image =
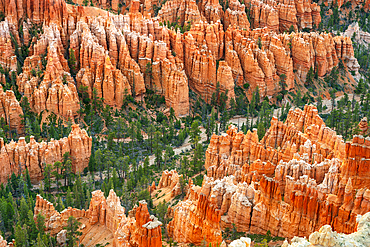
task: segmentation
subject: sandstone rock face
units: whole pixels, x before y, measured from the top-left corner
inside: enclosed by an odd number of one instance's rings
[[[367,117],[363,117],[365,118],[362,118],[358,125],[358,126],[360,130],[362,135],[366,135],[369,129],[367,119]]]
[[[35,221],[38,214],[42,214],[45,218],[45,223],[46,231],[48,231],[53,235],[58,234],[66,225],[68,219],[71,215],[77,219],[85,216],[86,212],[83,210],[75,209],[70,207],[64,210],[60,213],[55,210],[53,204],[44,199],[39,195],[36,196],[36,202],[34,210]]]
[[[193,243],[197,245],[206,239],[207,243],[220,244],[222,241],[221,229],[219,223],[221,217],[221,213],[217,206],[213,204],[209,201],[208,195],[203,194],[199,186],[193,186],[189,191],[185,200],[177,204],[174,210],[174,219],[166,226],[170,237],[173,237],[174,240],[180,243]]]
[[[238,0],[233,0],[229,2],[229,8],[225,11],[224,16],[224,28],[226,31],[229,26],[237,25],[236,26],[242,29],[248,29],[250,28],[250,24],[248,20],[248,18],[245,11],[245,5],[240,3]]]
[[[7,179],[13,172],[17,174],[28,168],[30,176],[32,180],[38,180],[42,178],[43,168],[43,164],[52,164],[57,161],[62,161],[64,153],[69,152],[72,160],[72,169],[74,173],[82,172],[84,168],[88,166],[91,151],[92,139],[88,136],[86,131],[80,129],[78,125],[73,125],[72,130],[68,137],[63,138],[59,140],[52,140],[49,142],[43,142],[37,143],[32,135],[29,143],[26,143],[25,138],[21,137],[18,142],[11,141],[9,144],[5,144],[1,138],[0,141],[0,147],[1,173],[0,180],[2,183],[7,182]]]
[[[182,175],[179,176],[176,170],[172,170],[170,171],[166,170],[162,172],[162,176],[158,184],[157,189],[169,188],[171,192],[171,197],[174,197],[181,193],[180,182],[179,183],[180,178]]]
[[[48,27],[44,27],[44,33],[34,46],[33,55],[27,58],[25,61],[23,69],[23,73],[19,75],[17,82],[19,91],[24,94],[24,97],[27,97],[31,107],[35,112],[39,113],[45,110],[50,111],[58,115],[66,118],[77,115],[77,111],[79,110],[79,101],[76,87],[74,81],[69,72],[69,69],[67,61],[63,56],[64,50],[60,33],[57,26],[54,24]],[[41,55],[47,52],[47,63],[44,69],[41,60]],[[43,70],[43,79],[36,73]]]
[[[23,128],[21,120],[21,116],[23,115],[23,111],[20,105],[15,96],[13,91],[9,90],[8,89],[5,93],[3,90],[2,86],[0,84],[0,118],[4,118],[5,121],[11,130],[16,130],[18,134],[22,134],[23,132]]]
[[[368,203],[370,192],[367,188],[370,184],[369,178],[370,139],[355,135],[352,141],[345,143],[342,138],[329,128],[319,116],[316,107],[306,105],[303,111],[299,109],[290,110],[285,123],[272,119],[270,128],[259,143],[256,131],[238,134],[236,127],[230,127],[226,135],[219,136],[213,135],[206,153],[205,167],[207,172],[201,188],[196,186],[190,188],[184,201],[174,207],[174,216],[167,228],[177,242],[198,243],[198,235],[207,236],[209,242],[217,242],[218,231],[234,224],[239,231],[265,234],[269,231],[274,235],[290,238],[297,236],[308,236],[325,225],[331,225],[336,232],[351,233],[356,230],[358,215],[363,215],[370,210]],[[210,220],[207,212],[197,211],[189,212],[199,204],[199,200],[215,211],[213,221]],[[206,219],[201,222],[210,222],[205,226],[198,223],[200,219]]]
[[[201,13],[200,12],[196,3],[196,1],[192,0],[187,0],[183,1],[179,0],[170,0],[165,3],[162,7],[158,14],[159,18],[159,19],[162,23],[164,22],[177,23],[182,26],[186,23],[190,22],[194,22],[194,23],[202,19]],[[178,16],[180,18],[177,20]]]
[[[316,3],[311,1],[295,0],[282,1],[266,0],[261,1],[259,0],[250,0],[251,8],[251,14],[252,24],[253,28],[267,27],[271,30],[278,32],[288,31],[292,25],[295,30],[307,28],[312,29],[315,25],[317,28],[321,20],[320,12],[320,8]]]
[[[6,20],[0,23],[0,65],[5,69],[16,71],[17,67],[17,62],[12,45],[10,33],[10,29],[9,24],[7,18]]]
[[[61,0],[39,0],[33,1],[21,0],[19,1],[8,0],[0,2],[0,9],[4,11],[5,15],[13,27],[18,27],[18,20],[27,17],[33,22],[37,24],[45,23],[48,24],[52,22],[62,24],[66,20],[68,15],[66,3]]]
[[[168,0],[159,11],[157,17],[151,18],[155,1],[148,0],[144,1],[134,0],[128,2],[129,12],[124,15],[113,15],[106,11],[97,8],[67,5],[63,0],[44,1],[46,0],[16,1],[8,0],[0,4],[0,9],[5,10],[6,20],[0,24],[0,65],[13,70],[18,66],[10,36],[11,31],[17,41],[30,44],[30,52],[23,65],[23,73],[18,76],[17,83],[20,93],[28,98],[32,110],[38,113],[45,110],[67,119],[78,115],[79,101],[77,92],[81,89],[86,90],[91,98],[95,88],[97,97],[104,97],[104,103],[114,108],[120,108],[126,95],[131,95],[142,101],[147,88],[165,97],[167,107],[173,107],[177,116],[186,116],[189,112],[189,88],[201,96],[206,102],[210,102],[219,82],[221,93],[227,93],[228,101],[235,97],[234,85],[242,86],[248,82],[250,86],[247,93],[248,98],[259,87],[261,97],[275,96],[284,88],[279,80],[285,76],[286,90],[294,90],[294,76],[303,83],[311,66],[322,76],[328,73],[340,60],[358,76],[359,66],[354,56],[351,40],[341,36],[333,37],[329,34],[303,33],[282,34],[292,26],[295,30],[310,29],[320,23],[320,7],[308,0],[262,0],[252,0],[244,3],[250,7],[251,24],[246,16],[244,4],[237,0],[231,0],[225,12],[218,1]],[[116,12],[118,1],[94,1],[104,8],[112,7]],[[34,36],[33,23],[42,26],[43,33]],[[76,59],[75,64],[68,64],[67,59],[71,48]],[[250,31],[250,27],[263,28]],[[24,29],[19,34],[20,23]],[[176,29],[172,26],[182,27]]]
[[[146,202],[142,201],[132,210],[136,213],[134,218],[125,216],[125,209],[121,206],[119,198],[112,189],[106,199],[102,191],[98,190],[92,192],[92,197],[88,211],[69,208],[60,213],[56,211],[52,203],[49,202],[38,195],[36,199],[36,203],[34,211],[35,218],[38,213],[45,215],[46,230],[51,232],[52,236],[58,234],[59,238],[62,239],[61,229],[65,226],[68,218],[72,215],[79,220],[84,219],[88,219],[90,225],[100,224],[104,226],[113,233],[114,239],[113,246],[118,247],[134,247],[138,246],[149,247],[162,247],[161,223],[154,216],[150,216],[148,210]],[[85,230],[82,230],[83,234],[81,238],[86,235]]]

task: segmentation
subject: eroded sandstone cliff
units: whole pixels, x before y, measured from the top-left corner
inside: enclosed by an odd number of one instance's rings
[[[237,0],[231,1],[226,9],[217,1],[170,0],[163,5],[155,18],[151,17],[151,1],[129,1],[129,11],[124,15],[115,15],[97,8],[68,5],[62,0],[33,0],[0,2],[0,7],[4,12],[6,17],[0,26],[0,65],[13,71],[22,67],[22,72],[17,78],[17,84],[21,95],[28,98],[32,110],[38,113],[45,110],[66,118],[77,116],[80,107],[78,92],[86,90],[91,98],[95,88],[97,96],[104,98],[104,103],[112,107],[121,107],[125,96],[131,95],[141,100],[148,89],[165,97],[167,107],[172,107],[178,116],[188,115],[189,111],[189,88],[200,95],[205,101],[210,102],[219,84],[219,91],[226,94],[229,101],[235,97],[234,89],[235,85],[242,86],[248,83],[248,97],[259,87],[261,97],[274,96],[284,89],[279,79],[285,76],[286,90],[294,91],[294,77],[297,76],[298,82],[304,84],[308,72],[311,67],[321,76],[325,76],[342,60],[349,70],[358,71],[358,64],[354,56],[351,39],[340,36],[334,37],[330,34],[311,32],[286,34],[282,33],[292,26],[297,30],[310,29],[320,23],[320,7],[310,1],[248,1],[243,4]],[[27,44],[29,52],[28,57],[22,62],[16,56],[16,44]],[[104,1],[98,3],[104,8],[118,3]],[[245,8],[250,9],[251,24],[249,23]]]
[[[245,133],[237,132],[235,127],[230,127],[226,135],[217,136],[213,135],[206,153],[205,167],[207,171],[202,187],[194,186],[189,190],[185,200],[174,207],[174,219],[166,226],[172,237],[178,242],[197,243],[202,240],[200,236],[205,237],[207,242],[218,243],[220,230],[235,224],[238,231],[266,234],[268,230],[273,235],[291,238],[295,236],[307,236],[311,233],[318,230],[324,225],[331,225],[336,232],[351,233],[356,230],[358,215],[362,215],[370,210],[369,203],[369,184],[370,140],[361,136],[354,136],[353,140],[347,143],[324,123],[314,106],[305,106],[304,110],[291,109],[284,124],[273,117],[270,128],[259,142],[256,131]],[[179,229],[187,229],[185,232]]]
[[[63,138],[59,140],[56,140],[37,142],[32,135],[29,143],[26,143],[25,138],[21,137],[18,142],[12,141],[6,145],[1,137],[0,140],[0,161],[1,165],[0,180],[2,183],[6,182],[13,172],[18,174],[28,168],[30,176],[32,180],[40,180],[43,176],[44,164],[54,164],[54,162],[63,160],[63,156],[67,151],[71,155],[72,165],[72,169],[74,173],[82,172],[88,165],[91,152],[92,139],[88,135],[86,131],[80,129],[78,125],[72,125],[72,130],[68,137]]]
[[[150,215],[145,201],[140,201],[139,206],[135,206],[133,210],[135,217],[125,216],[125,209],[121,206],[119,198],[112,189],[106,199],[102,191],[98,190],[92,192],[92,197],[88,211],[81,210],[69,207],[60,213],[56,211],[52,203],[49,202],[38,195],[36,199],[36,203],[34,211],[35,216],[40,213],[45,216],[46,230],[55,235],[63,230],[68,218],[72,216],[78,220],[87,223],[80,228],[82,235],[80,238],[81,243],[86,243],[83,241],[89,241],[84,238],[88,235],[94,225],[99,224],[104,226],[114,235],[113,246],[118,247],[162,247],[162,241],[161,224],[156,217]]]

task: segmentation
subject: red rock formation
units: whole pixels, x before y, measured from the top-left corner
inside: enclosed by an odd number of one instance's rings
[[[201,0],[203,1],[199,1],[198,6],[201,12],[206,18],[206,20],[210,23],[214,22],[214,23],[222,19],[223,19],[224,13],[224,12],[221,5],[220,5],[219,1],[215,0]]]
[[[166,2],[162,7],[158,14],[160,22],[165,23],[169,22],[170,23],[177,23],[181,26],[182,26],[186,23],[191,22],[195,23],[201,20],[202,18],[200,12],[196,3],[194,0],[187,0],[183,1],[177,0],[169,0],[171,1],[166,1]]]
[[[0,234],[0,247],[5,247],[12,246],[12,244],[10,245],[8,245],[7,241],[3,239],[3,238]]]
[[[166,170],[162,172],[162,176],[156,188],[158,190],[163,189],[167,189],[171,192],[168,193],[171,193],[171,198],[175,197],[176,196],[181,193],[180,181],[180,177],[182,177],[182,175],[179,176],[176,170],[172,170],[170,171]]]
[[[224,16],[224,28],[226,31],[229,26],[237,25],[236,26],[242,29],[248,29],[250,28],[250,24],[247,17],[245,10],[245,5],[240,3],[238,0],[233,0],[229,2],[229,8],[225,11]]]
[[[365,135],[366,135],[369,128],[368,125],[367,118],[365,117],[363,118],[362,118],[358,125],[359,128],[361,132],[360,134]]]
[[[85,210],[81,210],[70,207],[64,210],[60,213],[56,211],[52,203],[43,198],[39,195],[37,195],[36,200],[34,211],[34,215],[35,221],[38,214],[42,214],[45,218],[45,230],[50,232],[54,235],[58,233],[66,224],[69,217],[72,216],[78,219],[85,216],[86,213]]]
[[[16,71],[17,67],[17,62],[12,45],[8,20],[6,20],[0,23],[0,64],[3,68],[4,69],[8,69]]]
[[[34,46],[34,55],[27,58],[24,63],[23,72],[18,78],[17,82],[19,91],[27,97],[31,107],[35,112],[39,113],[44,110],[48,110],[66,118],[77,115],[77,111],[79,110],[79,101],[76,87],[74,81],[69,72],[69,69],[67,61],[63,56],[64,50],[59,31],[55,25],[53,25],[47,28],[46,27],[43,35]],[[43,66],[41,62],[41,55],[47,52],[47,57],[45,58],[47,61],[45,68]]]
[[[188,243],[201,244],[204,239],[207,243],[218,244],[222,242],[221,230],[219,224],[221,214],[217,206],[211,203],[207,194],[204,194],[199,186],[193,186],[188,192],[186,199],[183,202],[179,202],[173,210],[174,218],[167,226],[169,236],[179,243]]]
[[[15,173],[23,172],[27,166],[32,180],[38,180],[42,178],[43,168],[43,164],[52,164],[57,161],[62,161],[64,153],[69,152],[72,160],[72,169],[74,173],[82,172],[84,168],[88,166],[88,164],[91,152],[92,139],[87,134],[85,130],[81,130],[78,125],[73,125],[72,130],[68,137],[63,138],[59,140],[52,140],[49,142],[36,142],[33,136],[31,136],[29,144],[25,142],[25,138],[21,137],[17,143],[13,141],[6,145],[1,138],[0,141],[0,147],[1,173],[0,180],[2,183],[7,182],[7,178],[14,172]]]
[[[0,9],[5,10],[4,12],[10,24],[14,27],[18,27],[18,20],[22,19],[27,17],[33,22],[37,24],[41,24],[43,23],[47,24],[52,23],[62,24],[66,20],[68,15],[67,10],[67,6],[64,0],[37,0],[33,2],[25,0],[16,1],[12,0],[5,0],[0,3]]]
[[[207,214],[195,213],[196,217],[186,212],[197,205],[199,199],[196,195],[204,195],[207,206],[220,210],[221,218],[211,224],[212,229],[207,228],[207,232],[213,232],[210,238],[216,236],[217,229],[231,227],[233,223],[238,230],[254,233],[265,234],[269,231],[274,235],[290,238],[294,236],[308,236],[312,232],[327,224],[331,225],[336,232],[353,233],[356,228],[356,217],[370,210],[369,196],[367,188],[370,184],[369,177],[370,140],[355,135],[352,141],[345,144],[341,136],[337,136],[334,131],[326,127],[315,106],[305,106],[303,111],[299,109],[290,109],[286,122],[282,123],[275,118],[272,119],[270,128],[259,143],[256,131],[245,134],[236,131],[236,127],[230,127],[226,135],[219,136],[213,135],[206,153],[205,167],[209,177],[205,176],[201,188],[194,186],[190,189],[185,200],[174,207],[174,218],[167,227],[176,241],[187,243],[200,241],[193,236],[201,235],[197,231],[202,225],[195,227],[186,222],[198,222],[198,218],[207,217]],[[181,232],[178,229],[192,229]],[[185,217],[191,218],[184,222]]]
[[[0,118],[4,118],[5,121],[11,130],[16,130],[18,135],[23,133],[23,127],[21,119],[23,114],[23,111],[20,105],[15,96],[13,91],[9,90],[8,89],[5,93],[3,90],[2,86],[0,84]]]
[[[135,206],[134,210],[136,214],[135,218],[125,217],[125,209],[121,206],[119,198],[112,189],[106,199],[102,191],[98,190],[92,192],[92,198],[90,202],[90,208],[86,211],[69,207],[60,213],[56,211],[52,203],[49,202],[38,195],[36,199],[36,204],[34,210],[35,217],[40,213],[45,216],[46,230],[55,235],[61,231],[66,224],[67,220],[70,216],[74,216],[78,220],[88,219],[90,225],[100,224],[106,227],[109,231],[113,233],[114,239],[113,246],[122,247],[138,246],[149,247],[162,247],[161,223],[154,216],[150,216],[148,211],[146,201],[139,202],[139,207]],[[82,229],[83,234],[80,239],[82,242],[90,229]]]
[[[252,2],[251,0],[251,21],[253,28],[261,28],[266,27],[271,31],[279,32],[279,14],[278,9],[274,8],[274,6],[271,6],[261,1],[257,0],[253,0]]]
[[[77,92],[80,86],[86,87],[90,97],[95,87],[99,97],[103,97],[105,103],[113,107],[120,107],[126,94],[131,94],[141,100],[148,87],[165,97],[167,107],[172,107],[177,115],[188,115],[189,103],[188,93],[189,87],[209,103],[219,81],[221,91],[229,93],[229,99],[234,97],[233,82],[240,86],[249,83],[248,97],[258,86],[261,96],[273,96],[283,89],[279,78],[285,75],[286,90],[294,90],[294,69],[300,82],[304,82],[308,71],[312,66],[321,77],[328,73],[342,59],[350,70],[357,71],[358,67],[350,39],[339,36],[334,38],[329,34],[307,33],[277,34],[288,29],[293,25],[296,29],[310,28],[320,22],[320,7],[310,1],[292,0],[277,1],[271,0],[260,1],[256,0],[245,3],[251,5],[252,27],[265,27],[250,31],[244,5],[237,0],[231,1],[225,13],[217,1],[199,1],[198,6],[194,0],[179,1],[175,0],[168,1],[163,5],[156,18],[151,18],[151,1],[131,0],[129,13],[125,15],[112,15],[108,12],[91,7],[68,6],[61,0],[25,2],[8,2],[1,5],[5,12],[7,20],[0,28],[2,34],[3,44],[0,48],[0,63],[8,68],[16,68],[13,46],[9,43],[10,31],[14,33],[15,39],[19,42],[29,42],[31,38],[32,22],[43,25],[44,33],[32,38],[29,56],[24,63],[23,72],[18,79],[18,85],[24,96],[28,97],[32,110],[36,112],[48,110],[64,117],[76,116],[79,106]],[[71,72],[64,56],[69,53],[68,49],[72,48],[77,61]],[[30,19],[23,21],[23,35],[18,35],[18,21],[26,16]],[[168,24],[180,26],[183,33],[177,30],[167,28]],[[116,5],[118,2],[102,1],[102,6]],[[47,65],[40,62],[47,52]],[[68,73],[75,74],[76,84]]]
[[[311,1],[307,0],[303,1],[304,0],[277,0],[279,1],[271,0],[251,0],[251,13],[252,25],[254,28],[263,27],[267,27],[271,30],[278,32],[279,31],[281,32],[289,30],[292,25],[295,30],[307,28],[312,29],[315,25],[317,28],[321,20],[320,11],[320,7],[315,3]]]

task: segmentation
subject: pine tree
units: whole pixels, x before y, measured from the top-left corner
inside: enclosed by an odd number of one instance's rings
[[[44,178],[44,179],[45,191],[46,189],[49,193],[51,189],[51,179],[52,171],[53,169],[51,164],[47,164],[44,168],[44,174],[43,172]]]
[[[190,134],[189,132],[190,138],[190,140],[194,148],[195,146],[196,148],[196,144],[199,142],[200,138],[200,134],[201,132],[199,128],[199,124],[198,120],[195,120],[191,125]]]
[[[66,240],[67,246],[68,247],[73,247],[77,246],[78,236],[82,235],[83,234],[79,231],[78,230],[81,224],[81,223],[77,221],[77,219],[72,216],[70,216],[67,221],[67,226],[63,228],[68,232],[66,232],[67,242]]]
[[[70,188],[68,188],[66,196],[66,207],[70,207],[73,206],[73,200]]]
[[[263,137],[265,133],[265,129],[263,124],[261,121],[259,124],[258,122],[257,130],[257,134],[259,138],[260,141]]]
[[[29,210],[27,216],[27,231],[29,235],[29,239],[36,239],[37,236],[39,232],[38,232],[35,220],[34,219],[33,211]]]
[[[155,158],[155,162],[158,168],[160,168],[162,161],[163,163],[162,152],[162,148],[160,144],[160,133],[158,130],[154,135],[154,148]]]
[[[42,238],[40,233],[38,233],[36,243],[36,247],[45,247],[45,245]]]
[[[85,204],[84,192],[82,186],[82,182],[80,174],[79,174],[76,180],[73,188],[74,206],[75,207],[80,209],[84,209],[83,208]]]
[[[45,226],[45,218],[40,212],[36,217],[36,227],[39,233],[42,235],[44,234]]]
[[[58,212],[62,212],[65,208],[65,207],[62,200],[60,196],[58,196],[57,202],[56,209]]]
[[[22,247],[26,246],[27,241],[28,237],[27,230],[25,229],[25,225],[23,228],[21,227],[19,221],[18,223],[15,230],[15,247]]]
[[[60,161],[56,161],[54,164],[54,169],[52,173],[56,180],[57,192],[59,192],[59,179],[63,178],[62,177],[61,171],[63,167],[63,165]]]
[[[117,168],[113,168],[112,177],[113,185],[113,189],[116,190],[119,186],[119,182],[118,175],[116,169]]]
[[[76,73],[76,60],[75,56],[74,51],[71,47],[69,51],[68,65],[69,65],[72,76],[74,76]]]
[[[28,189],[32,189],[32,187],[30,175],[27,166],[26,168],[25,175],[26,183],[28,187]]]

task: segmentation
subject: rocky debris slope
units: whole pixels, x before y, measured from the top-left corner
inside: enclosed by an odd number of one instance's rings
[[[169,234],[178,242],[197,243],[201,240],[198,231],[205,231],[206,242],[220,243],[218,237],[221,230],[234,224],[239,231],[264,234],[268,231],[273,235],[291,238],[295,236],[308,236],[312,232],[319,230],[324,225],[331,225],[336,232],[351,233],[356,229],[358,215],[363,215],[370,210],[369,204],[370,196],[369,183],[370,139],[354,135],[352,142],[346,142],[325,124],[319,116],[316,107],[306,105],[303,111],[299,109],[290,110],[285,124],[273,117],[270,128],[260,142],[255,130],[247,133],[237,132],[235,127],[230,127],[226,134],[219,136],[213,135],[206,153],[205,167],[208,175],[204,177],[202,187],[194,186],[190,189],[184,201],[179,203],[173,210],[174,219],[167,226]],[[194,208],[205,208],[205,211],[198,210],[188,213]],[[207,210],[212,210],[212,218]],[[185,233],[180,229],[187,229]]]
[[[88,165],[91,152],[92,140],[85,130],[81,130],[78,125],[72,125],[72,130],[68,137],[57,140],[52,139],[48,142],[38,142],[31,136],[29,143],[26,143],[25,138],[21,137],[18,142],[12,141],[6,145],[1,137],[0,140],[0,168],[1,172],[0,179],[2,183],[6,182],[13,172],[18,174],[28,168],[30,176],[32,180],[37,180],[41,179],[43,175],[44,164],[54,164],[54,162],[63,160],[63,156],[67,151],[71,155],[72,163],[72,169],[74,173],[82,172]]]
[[[138,246],[147,247],[162,247],[161,221],[160,223],[156,217],[150,215],[145,201],[140,201],[139,206],[135,206],[133,210],[135,217],[126,217],[125,210],[121,205],[119,199],[112,189],[106,199],[102,191],[98,190],[92,192],[92,197],[88,211],[76,209],[70,207],[60,213],[56,211],[52,203],[49,202],[38,195],[36,199],[36,203],[34,211],[34,215],[41,214],[45,216],[46,230],[55,235],[65,230],[62,230],[70,216],[73,216],[79,220],[84,219],[88,219],[88,224],[93,225],[99,224],[104,226],[113,233],[114,239],[113,246],[120,247]],[[86,226],[80,229],[83,234],[79,239],[83,242],[85,237],[88,233],[90,227]]]

